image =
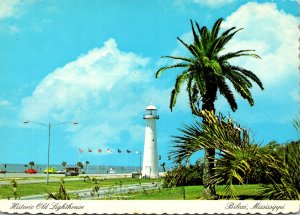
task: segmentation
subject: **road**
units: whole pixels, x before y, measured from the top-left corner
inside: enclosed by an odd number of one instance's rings
[[[99,189],[98,192],[94,193],[94,195],[90,194],[92,193],[92,189],[79,190],[71,191],[67,191],[68,194],[78,194],[81,200],[82,199],[88,200],[95,199],[108,199],[112,198],[112,197],[121,199],[125,197],[123,196],[118,196],[118,194],[135,192],[139,191],[143,191],[146,192],[150,190],[152,190],[159,189],[161,184],[160,182],[155,182],[153,183],[146,183],[127,185],[122,186],[118,186],[104,187]],[[44,195],[37,195],[22,197],[19,199],[24,200],[43,200],[47,198],[47,195],[43,194]]]
[[[15,173],[5,173],[7,174],[3,174],[0,178],[0,185],[6,185],[10,184],[10,179],[15,179],[19,185],[20,184],[39,183],[46,182],[46,175],[44,174],[35,174]],[[93,177],[110,179],[115,178],[126,178],[131,177],[131,174],[88,174],[80,175],[76,177],[67,177],[66,178],[64,174],[56,174],[54,175],[50,175],[49,180],[49,182],[59,182],[63,177],[64,181],[67,181],[78,180],[82,180],[82,176],[88,176],[92,178]],[[41,179],[42,176],[45,179]],[[38,179],[33,179],[35,178],[40,178]],[[26,178],[31,178],[29,179]]]

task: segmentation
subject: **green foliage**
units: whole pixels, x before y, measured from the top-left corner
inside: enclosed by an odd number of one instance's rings
[[[181,165],[176,167],[176,168],[171,171],[168,171],[164,179],[163,187],[171,188],[172,187],[178,186],[197,185],[202,185],[203,183],[203,164],[199,165],[191,165],[185,166]]]
[[[19,195],[18,197],[17,191],[18,185],[16,181],[16,179],[15,181],[14,179],[10,181],[10,185],[12,188],[14,198],[17,199],[21,197]]]
[[[88,176],[84,176],[83,179],[84,177],[84,182],[91,181],[91,178]]]
[[[29,165],[31,168],[32,170],[32,168],[35,164],[34,161],[30,161],[29,164]]]
[[[61,165],[62,165],[64,168],[67,164],[64,160]]]
[[[60,200],[65,200],[80,199],[79,195],[77,194],[71,194],[71,195],[67,193],[65,188],[63,184],[64,183],[60,183],[60,185],[58,190],[59,191],[55,193],[49,192],[46,188],[45,190],[47,194],[48,194],[47,199]]]
[[[268,164],[269,168],[272,168],[276,170],[269,174],[269,179],[271,182],[271,186],[265,186],[265,189],[263,190],[264,196],[270,199],[283,200],[300,200],[300,141],[295,142],[293,141],[283,147],[284,159],[278,159],[277,162],[271,163]]]
[[[174,88],[171,93],[170,104],[171,112],[176,104],[177,97],[185,83],[187,84],[187,90],[189,98],[189,103],[193,114],[200,116],[200,100],[202,103],[202,109],[214,110],[214,103],[216,99],[217,92],[219,91],[221,95],[225,97],[234,112],[237,108],[237,104],[232,91],[229,86],[226,80],[230,81],[237,92],[253,106],[254,102],[250,90],[252,87],[250,80],[257,84],[262,89],[264,89],[262,83],[256,75],[250,71],[241,67],[229,64],[231,59],[246,56],[248,57],[261,58],[252,52],[255,50],[239,50],[234,52],[224,53],[224,50],[227,44],[239,30],[234,27],[227,30],[222,33],[219,32],[223,19],[219,18],[215,23],[212,29],[208,30],[207,26],[200,27],[198,23],[191,21],[191,25],[194,41],[189,45],[179,38],[177,38],[187,49],[190,53],[191,56],[187,57],[171,56],[162,56],[165,58],[169,58],[180,61],[180,62],[170,66],[161,67],[156,74],[156,78],[160,77],[161,73],[168,69],[181,68],[184,70],[177,76]]]
[[[201,123],[196,121],[194,125],[186,126],[180,130],[183,135],[174,137],[175,148],[172,152],[175,159],[176,163],[180,163],[184,161],[189,160],[190,156],[196,152],[205,148],[212,148],[216,149],[217,155],[217,161],[214,167],[215,171],[214,175],[210,178],[209,186],[214,186],[218,184],[224,184],[224,190],[227,195],[234,199],[237,195],[237,191],[234,184],[242,184],[257,182],[271,183],[272,187],[267,185],[263,193],[265,198],[274,199],[299,199],[300,163],[300,147],[299,142],[293,142],[283,147],[273,142],[264,147],[255,144],[251,144],[248,132],[230,119],[222,116],[216,117],[212,112],[202,111],[203,116],[206,123]],[[263,176],[266,179],[262,180]]]
[[[83,169],[84,166],[83,166],[82,162],[77,162],[77,166],[81,169]]]
[[[92,190],[91,192],[91,196],[95,196],[99,197],[100,194],[99,193],[100,188],[97,184]]]
[[[293,121],[293,125],[297,131],[300,131],[300,117],[299,116]]]

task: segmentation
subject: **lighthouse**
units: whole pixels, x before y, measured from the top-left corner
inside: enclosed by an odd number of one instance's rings
[[[143,117],[146,121],[145,135],[144,146],[143,162],[142,175],[144,177],[156,178],[159,176],[158,165],[157,141],[156,128],[156,120],[160,118],[157,114],[157,109],[154,105],[150,105],[145,109],[145,113]]]

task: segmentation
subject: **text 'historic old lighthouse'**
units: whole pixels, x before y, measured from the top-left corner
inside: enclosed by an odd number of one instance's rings
[[[154,105],[149,105],[145,110],[145,114],[143,118],[146,120],[145,136],[144,145],[144,152],[143,161],[142,176],[145,177],[156,178],[159,176],[158,167],[158,160],[157,145],[156,124],[156,120],[160,118],[157,114],[157,109]]]

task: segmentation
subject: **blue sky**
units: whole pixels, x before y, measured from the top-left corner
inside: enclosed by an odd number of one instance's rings
[[[216,109],[226,115],[229,114],[243,126],[249,128],[255,141],[262,144],[275,140],[282,143],[299,138],[291,122],[297,117],[299,108],[298,39],[298,6],[295,0],[262,1],[230,0],[180,0],[166,1],[116,0],[104,1],[88,0],[40,1],[0,0],[0,138],[1,145],[0,156],[0,163],[27,163],[32,160],[39,164],[46,164],[48,133],[47,127],[32,123],[24,124],[24,119],[49,124],[78,121],[78,125],[65,124],[51,127],[51,163],[59,164],[63,161],[73,165],[79,160],[84,161],[89,160],[91,164],[130,165],[139,165],[139,157],[132,151],[143,150],[145,122],[142,117],[146,106],[152,103],[157,107],[160,118],[157,122],[158,150],[164,162],[170,149],[171,135],[176,135],[178,127],[185,123],[192,123],[194,119],[188,108],[186,94],[182,93],[173,112],[169,110],[169,97],[178,71],[167,71],[157,80],[154,76],[157,69],[173,62],[160,57],[166,55],[175,55],[184,56],[188,54],[175,37],[179,36],[186,41],[191,41],[190,18],[209,27],[220,17],[224,18],[223,29],[235,26],[242,29],[228,45],[227,51],[243,49],[255,49],[263,60],[244,58],[231,62],[252,70],[263,82],[266,90],[260,91],[256,86],[252,90],[256,105],[251,107],[237,95],[238,109],[234,114],[221,96],[216,103]],[[126,154],[125,149],[130,149],[132,153]],[[104,151],[100,154],[96,151],[100,148]],[[105,153],[108,147],[113,153]],[[78,148],[82,148],[84,152],[80,154]],[[121,149],[122,153],[118,154],[116,149]],[[87,153],[88,147],[94,151]]]

